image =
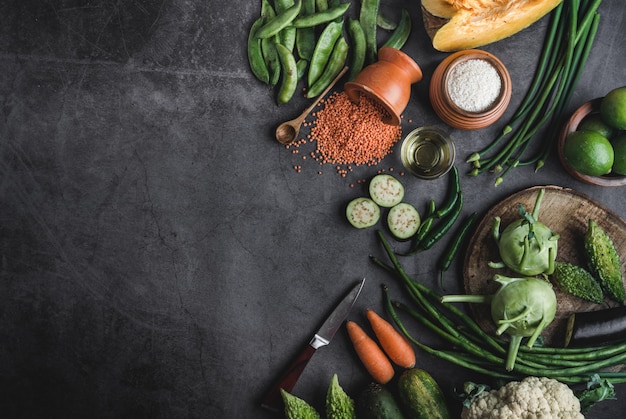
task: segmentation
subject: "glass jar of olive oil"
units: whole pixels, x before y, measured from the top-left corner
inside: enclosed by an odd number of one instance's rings
[[[401,157],[402,163],[405,169],[415,176],[422,179],[435,179],[442,176],[450,170],[454,163],[456,154],[453,141],[447,133],[436,127],[428,126],[418,128],[409,133],[403,141],[401,149]]]

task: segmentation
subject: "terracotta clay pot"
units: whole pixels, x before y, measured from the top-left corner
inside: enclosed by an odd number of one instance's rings
[[[411,92],[411,85],[421,80],[422,72],[417,63],[411,57],[397,49],[383,46],[378,52],[378,61],[364,68],[353,81],[345,83],[344,88],[346,93],[352,102],[358,103],[362,94],[379,104],[387,111],[387,115],[383,118],[383,122],[390,125],[400,125],[401,119],[401,114],[407,106]]]

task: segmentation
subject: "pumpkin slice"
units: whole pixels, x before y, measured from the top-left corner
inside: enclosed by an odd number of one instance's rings
[[[562,0],[421,0],[422,11],[425,28],[432,41],[433,47],[438,50],[447,52],[474,48],[496,42],[512,35],[528,27],[540,19],[560,4]]]

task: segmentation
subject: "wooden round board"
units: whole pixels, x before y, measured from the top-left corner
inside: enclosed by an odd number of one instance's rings
[[[626,256],[626,222],[619,216],[607,208],[574,190],[557,186],[536,186],[511,195],[489,210],[480,223],[470,240],[463,271],[465,291],[469,294],[494,294],[500,286],[493,279],[494,274],[499,273],[509,276],[520,276],[507,269],[496,269],[488,266],[489,261],[501,261],[492,231],[494,217],[501,216],[501,231],[512,222],[519,218],[519,205],[522,204],[529,213],[533,211],[536,198],[540,189],[546,189],[540,207],[539,220],[554,232],[559,234],[557,260],[585,266],[583,238],[588,228],[588,220],[593,219],[611,238],[623,261]],[[567,319],[571,313],[596,310],[617,304],[605,299],[605,304],[594,304],[561,292],[555,288],[558,303],[556,316],[553,322],[542,334],[546,345],[563,347]],[[476,320],[485,331],[495,332],[488,305],[470,304],[471,310]]]

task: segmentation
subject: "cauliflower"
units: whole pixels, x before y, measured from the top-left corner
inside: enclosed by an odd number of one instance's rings
[[[584,418],[579,400],[567,385],[551,378],[530,376],[519,382],[510,382],[497,390],[486,391],[478,395],[469,407],[464,408],[461,415],[462,419],[499,419],[503,418],[512,419],[569,419]]]

